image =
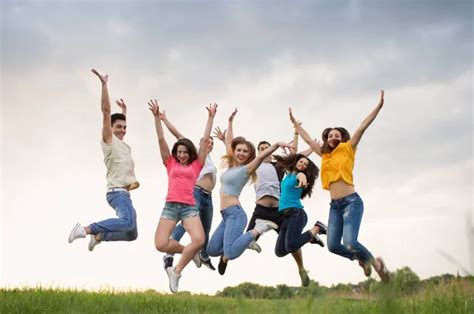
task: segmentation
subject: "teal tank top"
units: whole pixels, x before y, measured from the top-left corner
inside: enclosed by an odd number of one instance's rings
[[[284,178],[281,183],[281,190],[279,206],[279,213],[289,208],[303,208],[301,201],[301,196],[304,188],[297,188],[298,182],[297,177],[296,179],[296,174],[292,173],[288,173]]]

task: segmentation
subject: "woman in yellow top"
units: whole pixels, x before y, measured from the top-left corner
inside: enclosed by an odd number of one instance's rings
[[[290,118],[299,134],[318,155],[322,157],[321,172],[322,188],[329,190],[331,198],[329,219],[328,223],[327,240],[328,249],[332,252],[352,260],[357,259],[366,276],[371,276],[372,265],[383,281],[389,281],[389,273],[382,258],[374,258],[367,248],[362,245],[357,239],[364,209],[362,200],[356,192],[354,188],[352,171],[354,166],[356,148],[364,132],[374,120],[383,106],[384,100],[384,91],[381,91],[379,103],[354,133],[352,138],[346,129],[339,127],[325,129],[322,134],[323,144],[319,143],[311,138],[292,114],[290,108]]]

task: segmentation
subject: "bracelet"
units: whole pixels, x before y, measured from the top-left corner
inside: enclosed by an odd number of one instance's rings
[[[295,132],[294,135],[299,135],[299,133]]]

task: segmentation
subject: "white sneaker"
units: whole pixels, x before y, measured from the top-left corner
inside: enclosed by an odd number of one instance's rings
[[[177,275],[175,272],[173,267],[168,267],[166,270],[169,280],[169,287],[172,293],[177,293],[178,291],[179,280],[181,277],[181,275]]]
[[[277,229],[278,227],[278,225],[270,220],[256,219],[255,224],[256,224],[254,228],[256,230],[261,234],[262,234],[270,230]]]
[[[99,244],[101,243],[101,241],[97,241],[95,237],[96,236],[91,234],[90,236],[90,240],[88,246],[89,251],[93,251],[94,247]]]
[[[248,249],[254,250],[259,253],[262,251],[262,250],[258,243],[254,240],[252,240],[249,244],[247,248]]]
[[[196,266],[196,267],[200,268],[202,264],[202,262],[200,257],[199,250],[194,257],[192,258],[194,259],[192,259]]]
[[[70,233],[69,235],[68,242],[71,243],[76,239],[80,238],[84,238],[86,237],[86,233],[84,227],[82,227],[78,222],[73,228]]]

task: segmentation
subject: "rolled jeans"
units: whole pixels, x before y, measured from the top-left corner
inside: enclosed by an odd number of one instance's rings
[[[211,256],[225,256],[231,260],[237,258],[243,253],[254,238],[251,231],[243,233],[247,222],[247,217],[241,206],[237,205],[233,205],[221,211],[222,215],[222,221],[214,232],[209,242],[207,249],[207,253]]]
[[[199,214],[204,231],[205,235],[205,241],[203,246],[200,252],[201,257],[205,260],[209,259],[206,249],[209,241],[209,235],[211,227],[213,214],[213,209],[212,198],[211,194],[205,192],[200,189],[195,187],[193,193],[195,200],[195,207]],[[172,233],[171,238],[179,242],[185,233],[186,231],[181,222],[174,229]]]
[[[282,222],[275,247],[275,253],[278,257],[282,257],[288,254],[296,251],[302,247],[302,246],[311,241],[312,235],[309,230],[303,233],[302,232],[303,228],[306,226],[308,218],[303,208],[291,208],[285,210],[283,224]]]
[[[330,210],[327,235],[327,242],[328,248],[331,252],[352,260],[356,259],[364,263],[371,263],[374,259],[372,254],[357,240],[364,209],[363,202],[357,193],[353,193],[343,198],[336,200],[332,200],[330,204]],[[341,244],[341,239],[342,238],[343,244]]]
[[[128,191],[115,191],[113,192],[107,192],[106,197],[107,201],[112,208],[116,211],[117,218],[112,218],[93,223],[89,227],[92,235],[100,234],[102,241],[132,241],[136,239],[138,235],[137,228],[136,212],[134,208]]]

